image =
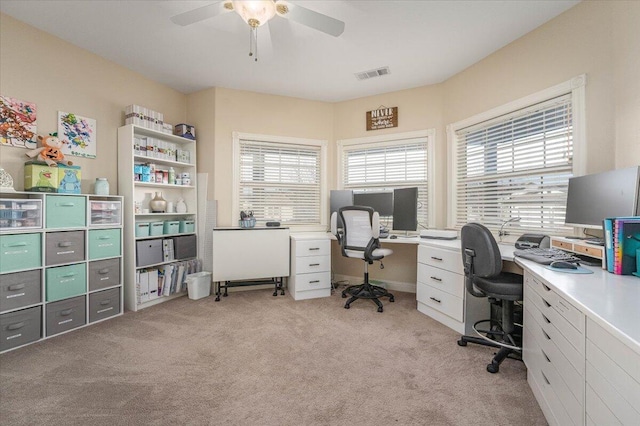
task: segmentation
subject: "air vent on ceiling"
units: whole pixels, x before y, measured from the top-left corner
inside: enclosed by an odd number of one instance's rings
[[[390,70],[388,66],[385,66],[380,68],[363,72],[356,73],[355,75],[358,80],[364,80],[385,75],[390,74]]]

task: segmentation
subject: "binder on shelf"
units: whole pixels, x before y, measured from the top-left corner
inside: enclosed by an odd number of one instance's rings
[[[640,248],[640,217],[624,217],[606,218],[603,222],[603,227],[605,235],[605,247],[606,265],[608,271],[618,275],[629,275],[637,272],[637,253]]]
[[[140,271],[139,290],[139,299],[140,303],[144,303],[149,301],[149,276],[148,271],[144,270]]]
[[[159,297],[158,292],[158,269],[152,269],[148,271],[148,300],[153,300]]]
[[[605,218],[603,222],[604,237],[605,243],[605,259],[606,267],[607,271],[613,273],[614,271],[614,257],[613,234],[613,218]]]

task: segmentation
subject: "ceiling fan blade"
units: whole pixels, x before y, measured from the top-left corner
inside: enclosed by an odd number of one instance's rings
[[[213,17],[230,10],[224,7],[226,1],[220,1],[185,12],[174,16],[170,18],[172,22],[178,25],[185,26],[205,20]]]
[[[344,22],[320,13],[311,10],[295,4],[289,3],[277,2],[277,12],[280,16],[285,17],[293,21],[304,25],[333,36],[338,37],[343,33],[345,26]]]

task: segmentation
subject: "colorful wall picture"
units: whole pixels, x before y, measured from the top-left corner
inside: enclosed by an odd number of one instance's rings
[[[58,138],[64,142],[63,153],[67,155],[92,158],[96,158],[96,120],[80,116],[75,114],[58,111]]]
[[[9,97],[0,96],[0,144],[3,145],[33,149],[37,147],[36,110],[36,104]]]

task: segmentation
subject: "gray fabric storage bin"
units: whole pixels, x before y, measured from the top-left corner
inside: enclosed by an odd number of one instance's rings
[[[120,288],[112,288],[112,289],[96,292],[89,295],[89,322],[93,322],[116,315],[120,313]]]
[[[178,260],[184,259],[193,258],[197,256],[197,244],[196,235],[187,235],[183,236],[173,237],[174,243],[174,249],[175,259]]]
[[[121,284],[120,283],[120,258],[116,258],[110,259],[89,262],[89,272],[88,281],[89,291],[93,291]]]
[[[86,323],[86,308],[85,295],[50,303],[46,305],[46,335],[49,336],[79,327]]]
[[[149,240],[136,241],[136,251],[137,267],[139,267],[161,263],[163,262],[163,252],[162,239],[153,239]]]
[[[28,271],[2,275],[2,279],[0,285],[0,312],[23,307],[42,302],[41,275],[41,270],[32,270]]]
[[[37,306],[23,310],[0,315],[0,351],[6,350],[39,340],[42,336],[41,327],[42,320],[41,307]]]
[[[46,248],[45,257],[45,264],[48,266],[53,265],[57,265],[76,262],[85,260],[85,236],[84,231],[64,231],[60,232],[47,233],[45,241]]]

